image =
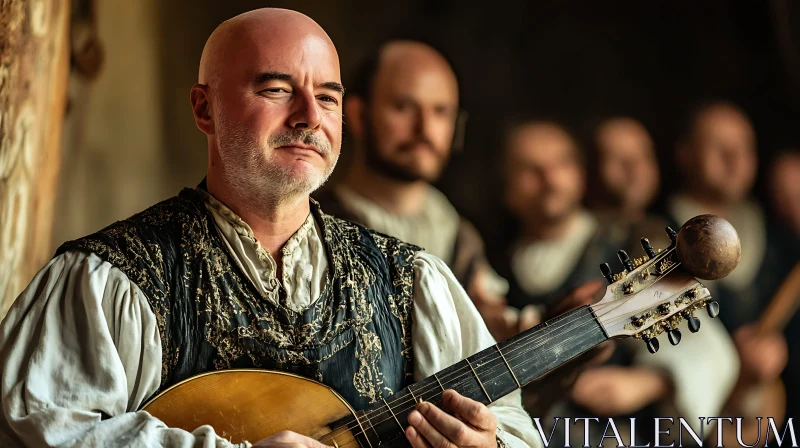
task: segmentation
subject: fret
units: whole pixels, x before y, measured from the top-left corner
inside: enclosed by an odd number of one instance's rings
[[[370,448],[372,448],[372,445],[368,435],[364,427],[361,422],[361,420],[357,414],[356,417],[356,421],[358,424],[364,437],[366,440]],[[366,414],[363,415],[369,420],[366,416]],[[374,432],[374,428],[372,428],[373,430]]]
[[[513,378],[517,386],[517,388],[522,388],[522,387],[513,371],[513,370],[508,362],[499,346],[496,343],[495,346],[494,346],[501,357],[507,368],[509,372]]]
[[[497,345],[504,353],[504,357],[508,362],[508,366],[514,373],[516,382],[524,386],[591,348],[608,339],[603,329],[588,306],[584,306],[533,328]]]
[[[436,373],[434,373],[433,376],[436,380],[440,387],[443,393],[446,390],[439,379]]]
[[[379,447],[382,443],[381,440],[380,435],[372,423],[367,413],[363,414],[366,419],[370,429],[374,432],[377,438]],[[364,435],[370,445],[371,447],[372,445],[370,441],[365,431]]]
[[[411,386],[410,386],[407,388],[413,399],[416,404],[420,404],[424,400],[421,398],[416,397]]]
[[[466,360],[467,364],[475,377],[479,385],[483,391],[490,403],[494,401],[492,399],[491,397],[484,386],[479,377],[468,358]]]
[[[401,430],[405,430],[403,426],[400,422],[392,409],[386,401],[382,396],[382,400],[387,409],[394,419],[398,426]]]
[[[487,404],[516,390],[607,339],[605,332],[588,306],[584,306],[531,329],[501,343],[488,348],[439,372],[380,401],[367,409],[356,418],[362,433],[358,438],[363,448],[399,447],[403,440],[408,414],[421,402],[428,401],[436,405],[441,405],[441,393],[447,389],[452,389],[469,398]],[[377,438],[374,444],[367,432]],[[369,414],[376,423],[370,420]],[[361,414],[364,418],[362,426]]]

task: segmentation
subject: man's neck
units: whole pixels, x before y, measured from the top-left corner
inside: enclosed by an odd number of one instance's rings
[[[525,225],[523,235],[524,239],[531,242],[551,240],[561,238],[568,234],[574,223],[579,217],[581,213],[581,209],[577,208],[571,212],[558,220],[535,220]]]
[[[411,182],[394,179],[376,172],[361,164],[354,164],[342,183],[362,196],[374,202],[384,209],[393,214],[403,216],[415,215],[421,211],[428,196],[429,184],[424,181]]]
[[[209,193],[231,210],[249,225],[255,237],[261,246],[270,253],[280,266],[280,250],[294,233],[299,229],[306,220],[310,211],[310,204],[308,196],[282,201],[264,201],[241,197],[222,180],[209,173],[207,180],[207,186]]]
[[[647,214],[645,209],[640,207],[620,205],[615,207],[614,206],[600,207],[596,209],[596,213],[600,216],[607,217],[611,217],[615,220],[620,222],[633,223],[639,222],[645,218]]]
[[[724,201],[717,198],[712,198],[706,195],[700,194],[689,190],[684,193],[690,200],[698,205],[702,209],[703,213],[716,215],[723,217],[729,216],[733,213],[740,201]]]

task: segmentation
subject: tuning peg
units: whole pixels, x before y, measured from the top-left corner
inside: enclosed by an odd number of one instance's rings
[[[659,349],[659,341],[655,338],[651,338],[645,337],[643,339],[647,346],[648,350],[651,354],[655,354]]]
[[[675,328],[672,328],[669,324],[665,324],[665,329],[667,332],[670,343],[674,346],[678,345],[681,340],[682,335],[679,329]]]
[[[706,303],[706,308],[708,315],[712,318],[716,318],[719,314],[719,304],[714,301],[710,301]]]
[[[654,258],[656,255],[656,253],[651,244],[648,238],[641,238],[641,244],[649,259],[650,258]]]
[[[687,320],[688,326],[691,332],[695,333],[699,331],[701,324],[700,318],[695,317],[692,313],[688,312],[683,312],[682,315]]]
[[[633,271],[634,267],[627,253],[623,250],[619,250],[617,253],[619,259],[622,264],[628,272]]]
[[[602,263],[601,265],[600,263],[600,268],[601,272],[609,284],[613,283],[613,275],[610,267],[608,263]]]
[[[674,230],[669,226],[667,226],[665,230],[669,237],[674,243],[677,237],[677,232]]]

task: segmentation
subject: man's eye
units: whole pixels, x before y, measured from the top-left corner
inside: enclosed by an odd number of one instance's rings
[[[407,101],[397,101],[395,102],[394,103],[394,108],[398,111],[403,111],[407,110],[411,108],[411,103]]]
[[[338,104],[338,100],[335,98],[330,96],[324,95],[318,97],[321,101],[328,102],[332,104]]]
[[[278,87],[274,88],[270,88],[262,90],[262,93],[289,93],[286,89]]]

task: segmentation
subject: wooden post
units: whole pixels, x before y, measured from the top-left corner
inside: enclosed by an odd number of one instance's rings
[[[69,66],[69,26],[70,9],[68,0],[0,0],[0,317],[4,316],[16,297],[52,255],[50,238],[60,159],[61,130],[66,98],[66,84]]]

